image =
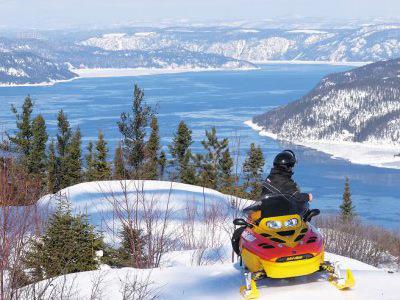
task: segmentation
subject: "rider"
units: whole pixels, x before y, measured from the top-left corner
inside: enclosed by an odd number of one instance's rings
[[[256,201],[258,202],[264,199],[267,195],[286,194],[292,195],[296,200],[305,203],[312,200],[312,193],[301,193],[300,189],[296,183],[292,178],[293,174],[294,174],[293,169],[296,163],[296,156],[292,150],[284,150],[275,157],[272,168],[269,175],[263,184],[261,195]],[[245,228],[246,227],[240,227],[235,230],[231,240],[233,248],[236,254],[240,255],[239,242],[240,237]],[[261,214],[260,210],[260,204],[255,204],[245,209],[251,219],[255,220],[259,218]]]
[[[289,194],[295,197],[300,201],[312,201],[312,194],[301,193],[300,189],[296,183],[292,178],[293,174],[294,174],[293,169],[296,163],[296,156],[292,150],[284,150],[276,156],[273,162],[273,166],[268,176],[263,184],[261,196],[258,200],[263,199],[266,195],[281,194]]]

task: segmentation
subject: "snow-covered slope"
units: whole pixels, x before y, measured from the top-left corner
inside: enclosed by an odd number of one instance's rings
[[[0,49],[0,85],[26,84],[51,83],[55,81],[67,80],[78,76],[72,72],[63,64],[58,64],[36,55],[29,52],[2,52]]]
[[[103,265],[101,270],[71,274],[39,283],[36,287],[38,292],[42,287],[49,286],[45,295],[56,294],[69,299],[94,299],[115,300],[124,299],[133,287],[144,293],[144,286],[149,300],[154,294],[160,299],[242,299],[239,293],[239,288],[243,283],[242,270],[237,262],[233,263],[229,235],[224,228],[225,223],[231,224],[232,218],[217,219],[217,223],[206,223],[206,235],[210,236],[212,225],[224,232],[222,244],[214,239],[207,249],[172,250],[164,254],[159,268],[147,269],[134,269],[130,268],[112,269]],[[185,184],[160,181],[105,181],[79,184],[65,189],[59,193],[68,197],[74,210],[87,212],[90,216],[100,213],[110,216],[111,212],[110,199],[128,199],[133,204],[138,197],[148,204],[156,198],[157,208],[162,210],[169,206],[177,213],[173,217],[175,222],[185,222],[186,206],[188,202],[201,210],[212,208],[214,204],[222,203],[226,210],[231,206],[232,200],[240,201],[213,190]],[[280,280],[264,279],[258,282],[261,294],[260,299],[284,300],[301,299],[319,299],[322,294],[325,300],[342,299],[380,299],[391,300],[397,299],[398,284],[400,277],[399,273],[391,274],[356,260],[326,253],[324,259],[340,262],[343,269],[352,268],[356,279],[356,287],[347,291],[339,291],[328,283],[325,275],[321,273],[303,277]],[[32,299],[31,290],[27,287],[21,291],[21,299]],[[54,204],[54,195],[49,195],[40,200],[42,205],[47,203]],[[197,251],[201,251],[202,260],[195,259]],[[193,232],[195,236],[202,233],[198,231]],[[142,299],[137,293],[135,299]],[[97,220],[90,219],[98,226]],[[200,222],[194,226],[200,227]]]
[[[367,161],[359,155],[363,152],[376,164],[399,167],[400,159],[393,156],[399,152],[400,141],[400,60],[396,59],[372,64],[341,73],[328,75],[310,92],[299,100],[254,117],[252,122],[261,128],[264,134],[285,140],[292,141],[301,144],[313,146],[319,145],[315,148],[327,149],[323,145],[328,143],[333,147],[342,143],[344,148],[349,148],[347,143],[357,143],[368,147],[358,152],[347,151],[359,156],[358,163]],[[377,150],[384,150],[381,154],[387,157],[374,162],[375,155],[370,155]],[[341,154],[342,149],[337,148]]]
[[[53,286],[62,286],[73,294],[72,299],[93,299],[94,291],[97,290],[97,295],[101,295],[100,299],[109,300],[123,300],[122,292],[127,281],[149,283],[148,289],[151,295],[158,295],[158,299],[239,299],[243,299],[239,293],[239,287],[244,284],[241,269],[238,263],[219,263],[206,266],[181,266],[143,270],[129,268],[117,269],[110,269],[72,274],[59,278],[52,282]],[[322,295],[325,300],[347,299],[358,300],[372,299],[393,300],[398,300],[398,283],[400,279],[399,273],[391,274],[368,266],[362,263],[342,257],[335,257],[341,261],[343,268],[352,267],[356,281],[356,285],[353,289],[345,291],[339,291],[327,282],[325,275],[321,274],[281,280],[273,279],[263,279],[258,282],[261,295],[259,299],[280,300],[307,299],[319,299]]]
[[[356,26],[351,29],[341,29],[329,28],[322,30],[304,29],[298,28],[294,30],[281,29],[277,26],[273,29],[257,28],[249,29],[226,27],[191,27],[184,29],[155,29],[144,32],[137,31],[129,34],[125,32],[115,33],[108,33],[101,36],[91,37],[80,42],[81,45],[96,47],[110,51],[133,50],[143,50],[147,51],[172,47],[177,47],[191,51],[217,54],[232,58],[254,62],[266,62],[270,60],[296,60],[341,62],[346,61],[374,61],[397,57],[400,53],[400,24],[387,24],[385,25],[374,25]]]

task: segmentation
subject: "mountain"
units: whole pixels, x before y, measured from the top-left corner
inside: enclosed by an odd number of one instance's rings
[[[70,71],[65,64],[58,64],[48,60],[29,52],[20,51],[18,52],[0,52],[0,85],[28,84],[47,83],[62,80],[70,79],[76,77],[77,75]]]
[[[220,27],[196,27],[153,29],[145,31],[109,33],[89,38],[80,42],[81,45],[97,47],[108,51],[133,50],[148,50],[162,49],[168,47],[175,47],[196,52],[217,54],[232,58],[254,62],[266,62],[272,60],[299,60],[341,62],[353,61],[368,62],[400,57],[400,24],[384,24],[382,25],[366,25],[353,28],[302,29],[298,28],[292,29],[264,28]]]
[[[202,68],[243,69],[256,68],[255,64],[279,60],[338,62],[367,62],[391,59],[400,56],[400,24],[353,25],[340,27],[336,24],[312,27],[302,27],[298,24],[286,25],[272,24],[268,27],[249,27],[249,24],[244,23],[234,26],[232,24],[220,25],[149,27],[127,27],[99,30],[41,32],[30,38],[23,38],[9,34],[7,38],[0,38],[0,84],[40,83],[72,78],[76,75],[67,70],[74,68],[142,68],[171,69],[175,68],[194,69]],[[32,70],[38,66],[38,74],[34,74]],[[20,57],[26,57],[20,62]]]
[[[252,121],[262,127],[267,132],[277,135],[280,139],[293,141],[312,140],[324,140],[358,142],[370,144],[400,145],[400,58],[371,64],[345,72],[329,75],[322,79],[313,90],[303,97],[296,101],[254,117]]]

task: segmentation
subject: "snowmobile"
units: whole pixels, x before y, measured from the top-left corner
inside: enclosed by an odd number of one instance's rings
[[[255,281],[266,277],[278,279],[309,275],[320,271],[328,273],[328,280],[340,290],[354,287],[355,280],[350,269],[343,272],[338,264],[324,261],[324,241],[322,236],[316,228],[309,221],[321,212],[317,209],[309,209],[309,202],[301,202],[292,195],[281,194],[265,197],[256,204],[243,209],[248,216],[247,220],[241,218],[235,219],[233,223],[238,226],[242,226],[239,230],[241,234],[235,250],[239,256],[244,270],[245,285],[240,287],[240,292],[245,299],[255,299],[259,297],[259,291]]]

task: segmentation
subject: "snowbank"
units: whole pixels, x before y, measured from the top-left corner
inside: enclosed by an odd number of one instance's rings
[[[376,167],[387,168],[400,169],[400,157],[394,155],[399,153],[400,149],[398,147],[390,145],[383,145],[351,142],[341,141],[317,140],[303,140],[301,141],[290,141],[290,142],[326,153],[332,156],[332,158],[339,158],[347,160],[355,164],[371,165]],[[260,126],[250,120],[244,122],[244,124],[259,132],[259,136],[266,136],[275,139],[279,139],[276,134],[266,131]]]
[[[95,283],[100,282],[98,292],[104,300],[116,300],[123,299],[122,294],[124,284],[128,279],[131,283],[136,280],[140,282],[150,282],[149,288],[162,299],[243,299],[239,293],[239,288],[243,283],[240,265],[228,263],[205,266],[185,266],[144,270],[128,268],[103,270],[73,274],[58,278],[52,282],[53,286],[62,285],[75,292],[75,299],[91,299]],[[261,294],[260,299],[278,300],[309,299],[319,299],[322,294],[325,300],[342,299],[362,300],[367,299],[378,299],[393,300],[398,299],[398,282],[400,282],[400,273],[390,274],[380,270],[367,270],[363,263],[358,270],[356,262],[351,262],[356,280],[356,285],[353,289],[341,292],[328,283],[324,274],[320,273],[302,277],[281,280],[275,279],[263,279],[258,283]],[[342,257],[342,264],[346,265],[347,259]]]

